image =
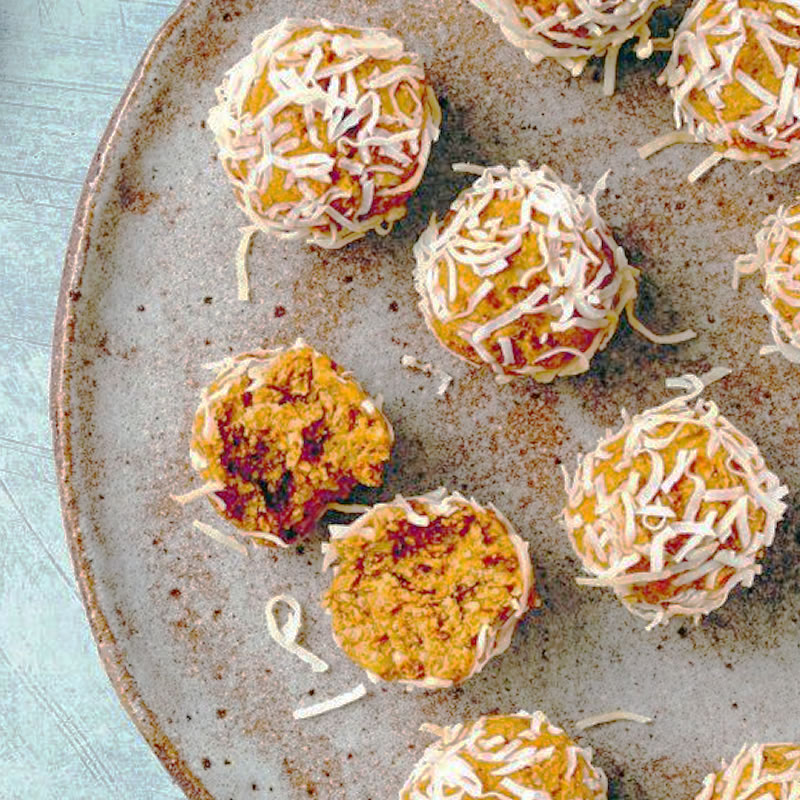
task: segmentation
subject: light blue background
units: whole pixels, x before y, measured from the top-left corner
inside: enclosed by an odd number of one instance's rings
[[[98,141],[147,43],[177,4],[177,0],[0,0],[0,393],[0,800],[178,799],[183,797],[123,712],[100,665],[76,588],[65,546],[53,466],[47,397],[52,328],[64,252],[83,179]]]

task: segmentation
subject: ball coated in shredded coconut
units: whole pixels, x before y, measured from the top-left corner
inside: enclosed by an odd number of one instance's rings
[[[670,61],[659,80],[670,88],[674,103],[676,126],[684,128],[697,141],[711,144],[716,150],[693,174],[693,179],[722,158],[751,162],[771,171],[779,171],[800,161],[800,87],[797,80],[800,63],[800,10],[796,3],[770,0],[698,0],[688,11],[676,34]]]
[[[462,191],[440,223],[434,216],[413,249],[416,258],[415,285],[421,298],[420,308],[428,326],[445,347],[469,362],[488,365],[501,383],[517,376],[528,376],[542,382],[587,371],[592,356],[607,345],[616,330],[620,314],[636,297],[638,271],[631,266],[597,211],[594,195],[584,196],[562,181],[546,165],[533,170],[522,160],[516,167],[466,168],[479,174],[473,185]]]
[[[607,779],[603,771],[592,764],[591,749],[578,747],[561,729],[549,722],[541,710],[531,714],[522,711],[512,715],[482,717],[478,720],[445,727],[424,724],[422,728],[440,738],[429,747],[400,792],[401,800],[607,800]]]
[[[699,617],[721,606],[736,585],[750,586],[761,570],[759,562],[772,541],[786,507],[782,500],[788,490],[766,466],[757,446],[721,415],[715,403],[697,397],[704,386],[695,376],[685,376],[686,395],[625,420],[622,429],[603,438],[594,451],[580,458],[577,472],[567,484],[568,501],[562,516],[572,545],[590,578],[577,578],[580,584],[611,588],[626,607],[653,626],[677,616]]]
[[[704,787],[694,800],[747,800],[758,798],[762,800],[792,800],[800,795],[800,743],[771,743],[744,746],[728,766],[724,761],[719,772],[709,774],[704,781]]]
[[[646,58],[654,51],[648,21],[657,8],[670,5],[671,0],[470,0],[474,5],[491,16],[509,41],[524,51],[527,58],[535,65],[549,57],[569,70],[574,75],[580,75],[591,57],[605,57],[604,94],[613,95],[618,52],[624,43],[634,38],[639,39],[634,50],[639,58]]]
[[[736,259],[734,285],[738,285],[739,275],[758,273],[763,277],[763,294],[762,305],[769,316],[771,332],[774,344],[761,347],[761,354],[778,352],[794,363],[800,363],[800,199],[788,208],[781,206],[775,214],[766,218],[756,237],[756,252]]]
[[[284,238],[299,238],[326,248],[339,248],[373,230],[384,235],[406,214],[406,202],[421,180],[433,142],[438,138],[441,112],[418,55],[406,51],[401,41],[384,30],[340,25],[321,20],[287,18],[253,40],[252,51],[228,72],[217,90],[218,105],[210,110],[208,122],[219,147],[219,158],[232,184],[237,203],[257,227]]]

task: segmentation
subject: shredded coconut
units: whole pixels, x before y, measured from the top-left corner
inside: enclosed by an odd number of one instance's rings
[[[414,356],[409,354],[403,354],[401,357],[401,365],[406,368],[413,370],[419,371],[426,375],[438,378],[439,382],[436,391],[437,396],[442,397],[445,395],[453,381],[453,377],[439,368],[434,366],[431,362],[422,362]]]
[[[314,672],[326,672],[330,666],[323,660],[297,642],[302,620],[302,610],[298,600],[289,594],[281,594],[271,598],[266,604],[265,612],[269,634],[280,647],[295,655],[311,667]],[[289,612],[287,620],[283,626],[278,625],[277,610],[280,604],[285,604],[288,608]]]
[[[764,296],[761,302],[769,317],[770,329],[774,344],[761,348],[761,354],[779,353],[792,363],[800,363],[800,199],[788,208],[781,206],[775,214],[766,218],[755,238],[756,252],[736,258],[734,267],[734,288],[738,288],[739,276],[757,273],[762,276]]]
[[[259,229],[257,226],[247,226],[240,229],[241,237],[239,245],[237,249],[235,262],[236,266],[237,292],[238,299],[247,303],[250,299],[249,279],[247,265],[247,258],[252,238]]]
[[[561,181],[547,165],[533,171],[524,160],[514,167],[497,166],[484,168],[468,164],[453,164],[453,170],[478,175],[476,182],[457,197],[441,224],[435,216],[414,247],[416,263],[414,278],[426,323],[440,341],[462,359],[489,365],[502,384],[521,374],[545,382],[586,371],[593,355],[607,345],[615,331],[624,308],[634,328],[654,342],[672,344],[694,337],[692,330],[666,337],[653,334],[637,319],[633,310],[639,271],[632,267],[597,210],[596,195],[605,189],[605,174],[587,197]],[[540,261],[528,265],[515,258],[534,239]],[[504,218],[487,209],[495,202],[502,206],[520,207]],[[403,365],[432,368],[407,355]],[[511,280],[514,294],[495,287],[495,281],[504,286]],[[493,299],[483,303],[493,291]]]
[[[762,800],[795,800],[800,796],[800,746],[796,742],[744,745],[728,766],[724,761],[720,771],[706,776],[702,790],[695,800],[711,800],[716,797],[722,800],[748,800],[753,797]]]
[[[407,211],[403,199],[419,185],[432,144],[438,138],[441,113],[418,56],[405,51],[401,41],[384,30],[337,26],[325,20],[286,19],[254,39],[251,53],[230,69],[217,89],[218,104],[209,111],[208,124],[218,142],[220,162],[234,186],[237,203],[257,227],[282,238],[302,239],[325,248],[339,248],[373,230],[384,236]],[[414,106],[408,111],[409,96]]]
[[[225,488],[223,484],[218,482],[209,481],[209,482],[184,494],[178,495],[170,494],[170,498],[181,505],[185,505],[190,503],[199,498],[206,497],[211,494]]]
[[[758,561],[774,538],[776,526],[784,512],[787,489],[766,466],[755,444],[726,420],[713,402],[698,397],[706,385],[730,372],[718,367],[701,379],[689,374],[666,382],[668,386],[686,393],[656,408],[625,419],[622,429],[601,439],[595,451],[579,458],[576,476],[566,484],[568,502],[562,517],[572,544],[589,576],[576,579],[581,585],[610,587],[629,610],[649,621],[649,628],[680,614],[697,619],[722,605],[735,585],[749,586],[762,569]],[[648,462],[650,466],[644,474],[637,465]],[[699,458],[706,460],[702,471],[696,467]]]
[[[648,328],[636,317],[634,307],[634,301],[632,300],[626,304],[626,314],[629,323],[634,330],[653,343],[661,345],[672,345],[684,342],[695,338],[697,334],[691,329],[674,334],[662,335],[656,334]]]
[[[293,718],[296,720],[309,718],[317,716],[342,707],[363,698],[367,693],[366,688],[362,682],[354,688],[336,696],[307,707],[296,709],[293,713]]]
[[[216,541],[245,556],[248,556],[248,551],[245,545],[232,536],[224,533],[212,526],[197,520],[193,520],[193,527]]]
[[[596,726],[619,721],[628,721],[642,724],[646,724],[652,722],[653,718],[632,712],[621,710],[617,710],[592,716],[582,719],[575,723],[575,727],[579,730],[584,730]]]
[[[427,375],[431,375],[433,372],[433,366],[431,362],[422,362],[411,354],[403,354],[401,358],[401,365],[409,369],[420,371]]]
[[[638,148],[637,152],[642,159],[646,159],[666,148],[678,144],[685,144],[692,143],[696,140],[689,134],[681,131],[672,131],[658,136],[645,145]]]
[[[496,717],[482,717],[478,720],[446,727],[424,724],[420,729],[434,735],[439,739],[428,747],[400,792],[400,800],[467,800],[471,798],[489,798],[525,800],[551,800],[556,797],[581,797],[587,800],[605,800],[608,786],[606,777],[602,770],[593,766],[591,749],[578,747],[560,728],[550,723],[540,710],[531,715],[521,711],[516,714]]]

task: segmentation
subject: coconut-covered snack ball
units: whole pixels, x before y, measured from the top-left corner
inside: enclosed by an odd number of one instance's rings
[[[454,168],[479,175],[473,184],[460,193],[440,223],[435,216],[414,247],[416,288],[421,297],[420,308],[428,326],[443,346],[469,362],[488,365],[501,383],[518,376],[529,376],[542,383],[587,371],[594,354],[606,346],[614,334],[622,311],[626,309],[631,325],[657,343],[675,343],[694,336],[692,331],[668,337],[653,336],[634,316],[638,271],[630,265],[596,208],[596,194],[603,186],[602,179],[588,197],[561,181],[548,166],[531,169],[524,160],[514,167],[497,166],[483,169],[459,164]]]
[[[756,236],[756,252],[738,258],[735,263],[734,287],[738,288],[739,275],[758,273],[763,277],[763,297],[761,302],[769,317],[771,332],[774,344],[762,347],[760,352],[764,354],[778,352],[794,363],[800,363],[800,197],[788,208],[781,206],[775,214],[766,218]]]
[[[779,171],[800,161],[800,88],[797,84],[798,66],[800,62],[800,9],[795,2],[775,2],[771,0],[701,0],[695,2],[683,20],[676,35],[670,60],[659,80],[669,86],[674,101],[675,121],[678,128],[685,127],[688,138],[714,146],[714,152],[691,173],[690,180],[695,180],[708,169],[724,158],[755,163],[770,171]]]
[[[484,507],[459,495],[439,491],[425,496],[395,499],[375,506],[348,526],[331,526],[331,542],[325,546],[324,568],[333,565],[333,577],[322,603],[331,616],[334,640],[354,662],[366,670],[371,678],[427,688],[442,688],[463,682],[509,646],[516,625],[530,608],[538,603],[527,545],[515,532],[509,522],[493,506]]]
[[[440,738],[430,745],[400,792],[400,800],[557,800],[607,800],[607,778],[600,768],[593,766],[591,749],[580,747],[559,728],[550,723],[541,711],[530,714],[522,711],[512,715],[482,717],[478,720],[445,727],[426,724],[421,728]]]
[[[218,375],[202,393],[194,421],[190,452],[192,464],[206,483],[201,491],[208,496],[218,513],[243,531],[275,544],[285,544],[310,531],[330,502],[347,497],[356,485],[380,486],[393,443],[393,430],[378,406],[351,376],[325,355],[299,341],[289,349],[259,350],[241,354],[218,363]]]
[[[794,800],[800,796],[800,743],[771,743],[744,746],[729,765],[723,761],[721,770],[706,776],[702,790],[694,800]]]
[[[577,76],[581,74],[591,57],[605,57],[604,94],[613,95],[617,59],[620,48],[630,39],[638,38],[635,51],[639,58],[645,59],[654,51],[648,21],[656,9],[670,4],[671,0],[470,0],[473,4],[490,16],[512,44],[524,50],[526,56],[534,65],[546,58],[551,58]]]
[[[773,540],[776,527],[786,508],[782,500],[788,490],[766,466],[756,445],[721,415],[715,403],[699,398],[705,384],[692,375],[667,382],[669,386],[684,389],[686,394],[631,418],[623,412],[624,427],[602,439],[594,451],[580,458],[575,476],[566,482],[568,501],[562,516],[572,545],[589,577],[576,579],[583,585],[611,588],[626,607],[653,626],[679,615],[697,619],[722,605],[735,585],[750,586],[761,570],[759,561]],[[707,382],[728,371],[707,375]]]
[[[219,158],[232,184],[237,203],[257,227],[285,238],[299,238],[326,248],[339,248],[373,230],[384,235],[406,214],[406,202],[421,180],[433,142],[438,138],[441,112],[418,55],[406,51],[402,42],[386,30],[339,25],[322,20],[288,18],[254,39],[251,52],[228,72],[217,90],[218,103],[209,113],[208,123],[219,145]]]

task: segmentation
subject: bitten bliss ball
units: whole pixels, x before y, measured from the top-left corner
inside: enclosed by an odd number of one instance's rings
[[[771,743],[744,746],[728,766],[724,761],[720,770],[705,777],[703,789],[694,800],[796,800],[800,795],[800,743]]]
[[[568,501],[562,516],[572,545],[590,577],[576,579],[583,585],[611,588],[630,611],[648,621],[650,628],[675,616],[699,617],[721,606],[736,585],[750,586],[762,569],[758,562],[773,541],[776,527],[786,508],[782,500],[788,490],[766,466],[755,444],[723,417],[713,402],[698,398],[705,385],[695,375],[668,381],[668,386],[686,390],[686,394],[631,418],[623,412],[624,426],[615,433],[608,433],[594,451],[582,457],[574,477],[566,482]]]
[[[690,180],[694,180],[723,158],[760,164],[762,168],[777,172],[800,161],[800,88],[797,83],[800,60],[800,9],[795,2],[776,2],[770,0],[699,0],[689,10],[677,32],[670,60],[660,80],[668,85],[673,96],[676,127],[685,127],[688,138],[712,145],[716,151],[691,173]],[[669,143],[675,137],[666,136],[663,143]]]
[[[593,766],[591,749],[578,747],[561,729],[550,723],[541,711],[530,714],[521,711],[514,715],[482,717],[478,720],[446,727],[424,724],[421,729],[440,737],[438,741],[429,746],[399,794],[401,800],[535,800],[607,800],[607,778],[600,768]]]
[[[528,547],[498,510],[441,490],[425,496],[396,499],[376,506],[348,526],[331,526],[331,541],[325,548],[324,569],[332,565],[334,574],[322,604],[331,615],[334,639],[344,652],[375,680],[397,681],[410,687],[445,688],[462,682],[482,669],[491,658],[507,649],[518,622],[532,606],[540,605],[535,591]]]
[[[406,214],[406,202],[421,180],[433,142],[438,138],[441,112],[418,55],[406,51],[401,41],[384,30],[338,25],[322,20],[288,18],[255,39],[250,53],[229,71],[217,91],[218,104],[209,113],[208,124],[215,135],[223,168],[232,182],[237,203],[258,228],[286,238],[300,238],[325,248],[339,248],[373,230],[384,235]]]
[[[637,293],[638,270],[631,266],[597,211],[595,194],[602,189],[602,180],[589,197],[581,194],[558,178],[546,165],[533,171],[524,160],[514,167],[497,166],[484,169],[467,165],[455,165],[454,169],[479,175],[473,185],[461,192],[441,222],[434,217],[414,247],[416,266],[414,276],[424,320],[442,345],[469,362],[488,365],[502,384],[517,376],[529,376],[542,383],[587,371],[594,354],[606,346],[614,334],[622,311],[626,310],[632,327],[658,343],[676,343],[695,336],[692,331],[662,338],[651,334],[635,317],[633,306]]]
[[[392,428],[376,404],[352,377],[325,355],[298,341],[291,348],[248,352],[222,361],[216,379],[203,391],[194,421],[190,452],[192,465],[206,482],[199,492],[208,496],[218,513],[243,531],[274,544],[285,544],[308,532],[333,500],[346,498],[357,484],[380,487],[394,439]]]
[[[551,58],[577,76],[582,73],[590,58],[605,56],[604,94],[613,95],[618,52],[624,43],[633,38],[639,38],[635,50],[639,58],[645,59],[654,51],[648,21],[656,9],[670,4],[670,0],[470,0],[474,5],[491,16],[511,43],[524,50],[526,56],[534,65],[546,58]]]
[[[781,206],[775,214],[766,218],[761,229],[756,236],[756,252],[739,258],[735,261],[734,287],[738,288],[739,276],[758,273],[763,277],[763,297],[761,302],[768,315],[774,344],[761,347],[761,354],[778,352],[793,363],[800,363],[800,197],[788,208]]]

